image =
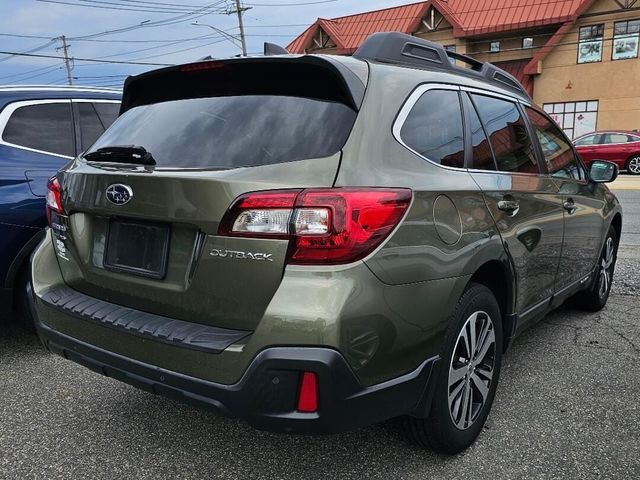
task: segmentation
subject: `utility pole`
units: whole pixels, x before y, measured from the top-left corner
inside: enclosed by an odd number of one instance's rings
[[[246,11],[251,9],[253,7],[243,7],[240,0],[235,0],[236,6],[235,10],[230,10],[226,13],[231,14],[237,13],[240,33],[240,37],[242,49],[242,55],[247,57],[247,53],[243,20],[243,13]]]
[[[67,75],[68,84],[73,86],[73,79],[71,71],[72,69],[71,63],[73,59],[69,57],[68,52],[69,47],[66,41],[65,35],[60,36],[55,39],[62,41],[62,47],[57,48],[56,50],[63,50],[64,59]]]

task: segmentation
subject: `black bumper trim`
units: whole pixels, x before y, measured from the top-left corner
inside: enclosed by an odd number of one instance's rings
[[[129,334],[177,346],[213,353],[218,353],[252,333],[247,331],[227,329],[178,320],[121,306],[92,297],[65,286],[48,289],[40,298],[43,303],[66,314]]]
[[[334,433],[376,423],[405,414],[419,416],[424,414],[429,395],[432,369],[438,360],[437,356],[427,360],[416,370],[389,381],[369,387],[362,386],[342,355],[330,348],[300,347],[275,347],[264,350],[256,356],[238,383],[231,385],[214,383],[150,365],[103,350],[55,331],[37,321],[38,332],[45,346],[53,352],[102,374],[120,380],[147,391],[212,409],[224,415],[242,418],[256,428],[277,432],[298,433]],[[319,388],[319,409],[317,413],[300,413],[294,410],[300,371],[311,371],[317,373]]]

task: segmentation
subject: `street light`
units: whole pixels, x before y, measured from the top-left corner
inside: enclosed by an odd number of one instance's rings
[[[236,36],[230,34],[220,29],[209,24],[200,23],[196,22],[193,22],[192,25],[197,26],[203,26],[208,27],[217,32],[221,34],[224,38],[232,43],[237,47],[242,49],[244,57],[246,54],[243,43],[237,43],[240,42],[240,38]]]

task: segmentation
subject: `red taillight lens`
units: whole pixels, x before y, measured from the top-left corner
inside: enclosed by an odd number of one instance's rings
[[[303,372],[301,376],[300,387],[298,395],[297,407],[296,410],[303,413],[312,413],[318,411],[318,392],[317,377],[315,373],[311,372]]]
[[[363,258],[381,244],[401,219],[411,202],[412,192],[408,189],[378,188],[325,188],[319,189],[270,191],[245,194],[237,200],[222,220],[219,231],[219,235],[291,239],[288,262],[294,264],[340,264],[349,263]]]
[[[290,260],[296,264],[333,264],[348,263],[362,258],[371,252],[382,242],[401,219],[411,200],[412,194],[410,190],[402,189],[350,189],[304,190],[298,198],[296,206],[298,209],[323,207],[329,209],[331,222],[328,233],[323,235],[295,235]]]
[[[64,212],[61,197],[61,189],[59,181],[56,177],[52,177],[49,181],[48,184],[46,200],[46,211],[48,224],[51,226],[51,213],[52,211],[58,214],[63,214]]]

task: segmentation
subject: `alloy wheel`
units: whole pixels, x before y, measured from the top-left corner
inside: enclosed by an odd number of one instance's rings
[[[604,298],[607,294],[610,288],[612,277],[612,273],[614,260],[615,248],[614,242],[612,237],[608,237],[606,241],[604,251],[600,262],[599,283],[599,289],[598,293],[600,298]]]
[[[640,174],[640,156],[637,156],[632,158],[628,161],[627,168],[628,171],[633,174]]]
[[[455,426],[461,430],[467,429],[475,422],[488,399],[495,365],[496,349],[496,342],[494,326],[491,318],[487,313],[479,311],[474,313],[468,318],[460,332],[457,339],[451,361],[448,379],[448,401],[450,416]]]

